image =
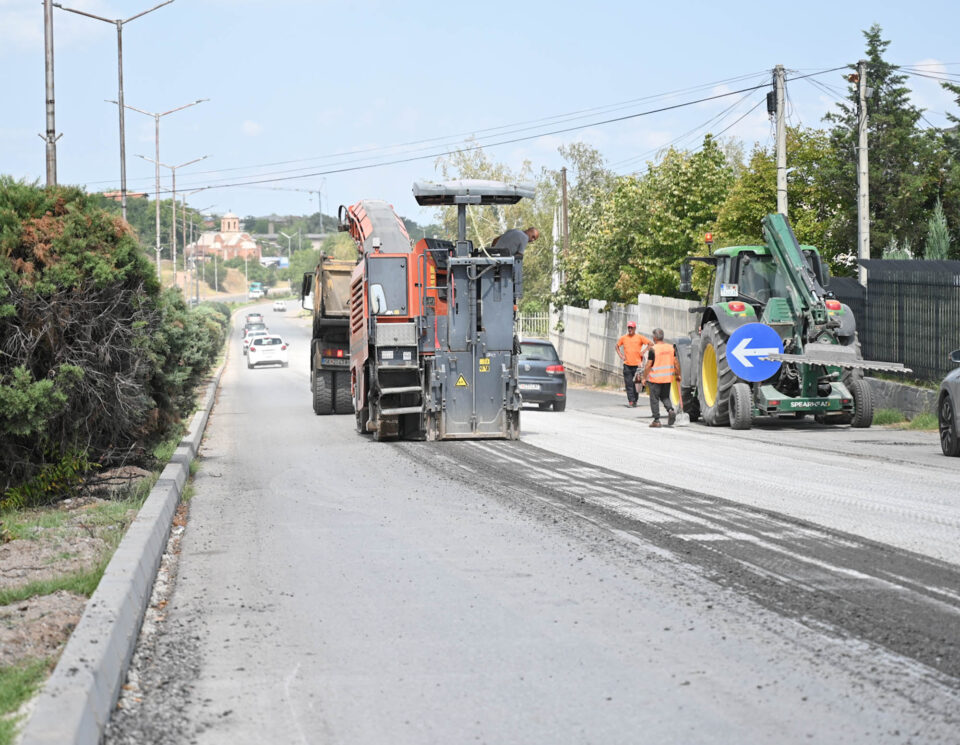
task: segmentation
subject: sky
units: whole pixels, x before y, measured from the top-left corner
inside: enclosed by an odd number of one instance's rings
[[[642,171],[665,145],[696,149],[706,133],[769,146],[775,133],[763,102],[775,64],[787,68],[788,122],[816,127],[846,91],[845,68],[865,55],[863,31],[876,22],[889,42],[885,60],[918,72],[907,81],[930,126],[944,126],[946,111],[960,116],[956,103],[931,76],[960,80],[960,56],[954,34],[960,23],[960,4],[955,1],[843,3],[809,0],[801,5],[756,2],[540,2],[489,0],[482,2],[274,0],[176,0],[123,25],[124,103],[147,112],[163,113],[200,99],[210,99],[160,118],[160,162],[174,166],[205,158],[177,169],[177,193],[202,212],[260,216],[314,213],[320,200],[324,214],[363,198],[390,200],[400,214],[423,223],[433,221],[434,210],[418,208],[410,190],[414,181],[440,179],[436,158],[468,143],[483,144],[486,156],[518,173],[527,160],[535,171],[563,166],[557,147],[579,141],[597,148],[615,172]],[[58,182],[100,191],[120,188],[120,154],[117,100],[117,26],[54,8],[54,44]],[[44,24],[42,0],[0,0],[0,174],[45,184]],[[155,157],[155,118],[126,110],[127,190],[154,193],[154,165],[136,156]],[[162,0],[62,0],[63,5],[110,19],[127,19]],[[172,171],[162,168],[160,185],[168,199]]]

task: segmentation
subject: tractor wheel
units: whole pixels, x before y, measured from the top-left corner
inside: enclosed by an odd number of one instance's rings
[[[956,408],[949,394],[944,393],[938,407],[938,414],[940,441],[943,454],[952,457],[960,457],[960,436],[956,421]]]
[[[681,391],[682,410],[688,415],[691,422],[696,422],[700,416],[700,406],[698,398],[694,394],[694,389],[683,387]]]
[[[730,394],[735,378],[728,365],[726,352],[727,338],[714,320],[704,326],[701,339],[700,370],[698,392],[700,413],[707,426],[726,426],[729,422],[729,414]]]
[[[735,430],[745,430],[750,428],[752,419],[752,394],[749,384],[742,382],[737,382],[732,387],[730,397],[729,419],[731,428]]]
[[[866,428],[871,426],[873,418],[873,403],[870,388],[863,378],[854,378],[851,382],[851,391],[854,401],[854,411],[852,415],[851,425],[855,428]]]
[[[332,374],[334,379],[334,407],[337,414],[346,414],[353,413],[354,409],[350,387],[350,377],[348,372],[340,372]]]
[[[316,415],[327,415],[333,413],[333,407],[332,374],[324,371],[317,371],[314,373],[313,400],[313,408]]]

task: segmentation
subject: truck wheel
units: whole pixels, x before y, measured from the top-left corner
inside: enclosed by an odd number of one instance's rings
[[[752,419],[752,393],[750,387],[747,383],[737,382],[732,386],[730,398],[729,418],[731,428],[735,430],[746,430],[750,428]]]
[[[350,385],[350,378],[348,372],[330,373],[334,379],[335,393],[334,407],[337,414],[347,414],[355,412],[351,394]]]
[[[871,426],[873,417],[873,406],[871,392],[869,387],[865,380],[861,378],[854,378],[851,382],[851,391],[854,401],[854,410],[851,422],[851,426],[855,428],[866,428]]]
[[[681,388],[681,398],[683,411],[687,413],[691,422],[696,422],[700,417],[700,407],[699,400],[695,397],[693,388]]]
[[[331,386],[331,382],[332,374],[324,371],[316,371],[314,375],[313,400],[313,408],[316,415],[327,415],[333,413],[333,394]]]
[[[701,346],[698,395],[700,413],[707,426],[726,426],[729,422],[729,414],[730,394],[735,378],[728,365],[726,352],[727,338],[721,331],[716,321],[705,324],[701,337]]]

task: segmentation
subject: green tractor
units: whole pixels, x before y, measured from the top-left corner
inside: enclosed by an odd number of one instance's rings
[[[863,378],[863,369],[908,372],[900,363],[863,361],[852,310],[823,288],[830,275],[816,248],[799,244],[784,214],[770,214],[762,220],[766,246],[725,247],[703,257],[690,257],[681,267],[681,292],[691,292],[692,262],[702,262],[712,267],[712,285],[704,305],[690,309],[700,317],[695,331],[676,342],[683,383],[678,393],[692,421],[702,418],[706,425],[748,429],[755,417],[803,417],[811,413],[823,423],[870,427],[874,415],[870,389]]]

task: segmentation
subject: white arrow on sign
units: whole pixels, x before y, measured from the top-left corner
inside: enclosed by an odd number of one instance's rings
[[[744,337],[730,353],[746,368],[752,368],[753,364],[749,358],[752,357],[760,357],[780,353],[779,348],[748,348],[753,339],[752,337]]]

